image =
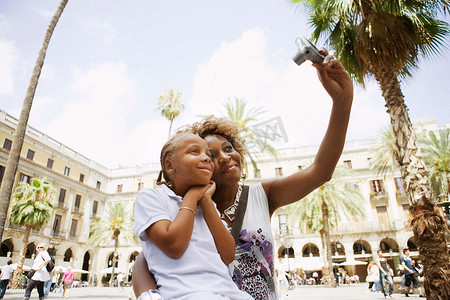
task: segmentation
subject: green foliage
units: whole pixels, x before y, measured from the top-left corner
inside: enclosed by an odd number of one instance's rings
[[[425,163],[429,169],[430,173],[430,181],[434,192],[438,199],[445,201],[448,200],[448,196],[450,183],[450,129],[444,129],[439,131],[438,135],[431,131],[430,131],[426,137],[420,140],[422,147],[423,156]]]
[[[312,40],[316,41],[321,38],[335,51],[335,55],[351,75],[354,80],[362,84],[364,83],[364,78],[370,75],[379,75],[388,70],[403,77],[412,75],[412,71],[416,69],[419,57],[430,58],[439,54],[440,50],[445,47],[445,40],[450,31],[447,22],[437,19],[438,13],[449,13],[449,0],[431,1],[359,1],[337,0],[333,1],[315,0],[291,0],[295,3],[303,4],[309,15],[309,24],[313,29]]]
[[[137,238],[132,229],[133,217],[131,210],[127,206],[119,202],[114,203],[108,203],[103,214],[100,215],[100,220],[92,223],[90,229],[91,236],[89,238],[89,242],[95,245],[105,244],[109,244],[113,239],[117,241],[122,240],[126,242],[132,241],[137,243]]]
[[[278,158],[278,151],[269,142],[273,139],[268,136],[266,132],[261,130],[256,134],[253,125],[260,120],[261,115],[266,112],[260,107],[254,107],[247,110],[246,106],[247,104],[245,100],[237,98],[235,98],[233,102],[230,98],[226,104],[224,104],[226,111],[226,116],[230,119],[238,124],[241,130],[241,134],[244,139],[248,157],[254,169],[258,169],[257,162],[261,161],[263,153],[268,153],[277,160]]]
[[[341,214],[345,215],[349,219],[353,219],[354,216],[365,216],[365,211],[364,209],[365,201],[358,189],[349,188],[348,185],[356,176],[352,170],[346,167],[338,165],[336,168],[330,181],[326,183],[312,192],[303,199],[292,204],[288,208],[291,223],[297,223],[301,229],[303,224],[312,231],[319,231],[323,229],[322,203],[325,202],[328,207],[329,215],[328,217],[330,228],[335,226],[340,219]]]
[[[376,145],[372,148],[370,161],[369,162],[372,170],[379,176],[386,176],[389,172],[389,174],[393,174],[398,166],[397,158],[398,154],[395,136],[391,125],[388,128],[382,129],[378,138]]]
[[[53,209],[53,203],[55,199],[55,189],[49,184],[44,181],[46,179],[32,178],[30,184],[24,182],[20,182],[13,196],[13,203],[10,218],[12,222],[20,226],[29,226],[34,229],[38,229],[43,227],[47,223],[51,216]]]

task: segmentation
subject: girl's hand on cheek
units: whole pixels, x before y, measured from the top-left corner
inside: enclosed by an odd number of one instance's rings
[[[209,183],[208,185],[200,186],[193,186],[190,188],[189,189],[186,194],[185,197],[191,197],[197,201],[198,202],[202,197],[208,188],[209,187]]]

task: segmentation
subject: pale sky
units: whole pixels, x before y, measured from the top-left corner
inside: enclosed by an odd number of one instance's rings
[[[291,59],[296,52],[295,38],[300,35],[309,36],[311,32],[303,11],[285,0],[210,1],[90,0],[69,0],[51,40],[31,112],[29,124],[87,157],[112,168],[158,161],[160,149],[168,137],[169,122],[156,108],[159,95],[166,89],[173,88],[183,94],[182,101],[186,108],[174,122],[173,128],[199,120],[198,115],[212,114],[223,115],[225,110],[223,104],[230,98],[244,98],[250,107],[261,106],[267,111],[262,120],[280,116],[290,142],[278,144],[278,147],[320,144],[327,124],[332,102],[318,81],[315,71],[308,62],[298,67]],[[31,74],[48,24],[59,2],[55,0],[1,0],[0,5],[0,108],[18,118]],[[430,61],[422,61],[415,77],[401,84],[411,119],[434,117],[438,123],[450,123],[450,110],[449,49],[442,56]],[[347,139],[352,140],[376,136],[380,128],[389,125],[389,120],[379,86],[375,81],[369,81],[365,90],[357,86]]]

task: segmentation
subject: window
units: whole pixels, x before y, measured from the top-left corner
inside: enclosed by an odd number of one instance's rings
[[[64,170],[64,174],[65,176],[69,176],[70,172],[70,168],[66,166]]]
[[[254,172],[254,178],[261,178],[261,174],[260,169],[255,169]]]
[[[382,181],[380,180],[372,180],[372,191],[375,193],[381,193],[383,192],[382,185]]]
[[[397,191],[404,192],[405,192],[404,183],[403,178],[402,177],[398,177],[394,179],[395,181],[395,183]]]
[[[65,200],[66,190],[62,188],[61,187],[58,201],[60,203],[64,203]]]
[[[352,169],[352,165],[351,160],[344,160],[343,162],[345,166],[349,168],[350,169]]]
[[[5,138],[3,146],[4,149],[10,151],[12,147],[12,141],[6,138]]]
[[[0,165],[0,184],[2,183],[4,175],[5,169],[6,168]]]
[[[376,209],[378,218],[379,228],[383,230],[390,230],[389,218],[386,206],[385,206],[376,207]]]
[[[92,215],[96,215],[97,214],[98,206],[98,201],[94,200],[92,210]]]
[[[84,181],[84,174],[80,173],[79,181],[83,183]]]
[[[27,159],[32,160],[34,159],[35,151],[28,149],[26,157]]]
[[[72,219],[72,222],[70,230],[70,236],[74,237],[75,236],[76,236],[77,227],[78,223],[78,220],[74,219]]]
[[[118,193],[122,192],[123,188],[123,184],[119,184],[118,186],[117,184],[117,191]]]
[[[138,191],[142,190],[144,187],[144,182],[139,182],[138,185]]]
[[[53,227],[53,233],[54,235],[59,233],[60,229],[61,219],[62,221],[62,216],[57,214],[55,216]]]
[[[19,181],[24,182],[30,183],[31,180],[31,176],[25,175],[26,174],[21,173],[19,179]]]
[[[279,167],[275,168],[275,173],[277,177],[279,177],[283,176],[283,172],[282,167]]]
[[[54,160],[49,158],[47,161],[47,168],[52,169],[53,168]]]
[[[78,209],[80,208],[81,202],[81,195],[78,195],[77,193],[75,200],[75,208]]]
[[[347,190],[354,190],[358,189],[358,185],[355,183],[346,183],[346,186]]]
[[[101,182],[99,181],[97,181],[96,186],[97,189],[100,189],[101,187]]]

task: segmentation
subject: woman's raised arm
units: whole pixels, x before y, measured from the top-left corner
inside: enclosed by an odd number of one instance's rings
[[[262,185],[268,197],[271,214],[279,207],[292,203],[299,200],[330,179],[343,150],[350,114],[353,98],[353,84],[349,75],[342,65],[332,56],[329,55],[325,49],[320,52],[326,56],[322,64],[314,63],[313,66],[317,69],[318,77],[325,89],[331,97],[333,101],[328,127],[313,163],[311,166],[292,175],[287,177],[264,182]]]

